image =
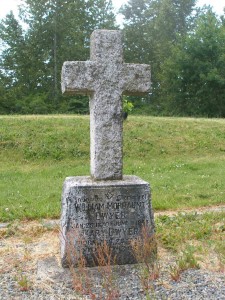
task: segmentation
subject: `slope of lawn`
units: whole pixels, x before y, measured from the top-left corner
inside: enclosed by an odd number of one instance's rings
[[[182,209],[187,208],[225,204],[225,120],[217,119],[173,118],[134,116],[129,116],[128,120],[124,122],[124,174],[139,176],[150,183],[152,192],[152,198],[154,210]],[[0,116],[0,221],[5,222],[20,219],[57,218],[60,214],[61,191],[64,179],[68,176],[89,175],[89,116],[55,115],[53,116]]]

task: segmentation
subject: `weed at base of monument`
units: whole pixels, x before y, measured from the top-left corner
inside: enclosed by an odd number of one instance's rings
[[[196,258],[194,256],[194,251],[193,247],[189,246],[182,252],[182,253],[178,258],[175,265],[170,267],[170,273],[171,279],[175,281],[179,281],[182,272],[189,269],[199,269],[200,267],[198,263]]]
[[[112,252],[110,248],[105,241],[101,244],[95,244],[95,255],[94,260],[97,267],[97,271],[100,278],[100,289],[96,289],[96,279],[91,274],[91,269],[86,267],[87,263],[83,253],[84,242],[79,234],[76,231],[76,235],[71,233],[67,237],[67,258],[68,266],[70,270],[72,277],[72,287],[79,295],[84,296],[89,296],[91,300],[113,300],[118,299],[119,292],[116,288],[114,275],[113,274],[112,265],[115,261],[116,258],[112,256]],[[76,242],[80,245],[78,250],[74,245],[75,236],[76,238]]]
[[[102,286],[106,293],[106,298],[103,298],[109,300],[118,299],[119,295],[119,292],[115,284],[115,277],[113,272],[112,265],[116,265],[116,256],[113,256],[112,250],[109,246],[105,240],[102,244],[96,244],[96,252],[95,256],[96,264],[98,267],[98,271],[102,278]]]
[[[19,287],[20,291],[24,291],[25,292],[29,290],[30,288],[31,290],[31,284],[29,280],[28,279],[27,275],[25,275],[21,272],[18,276],[15,277],[15,279]]]
[[[160,274],[160,266],[159,262],[157,258],[157,246],[155,234],[153,232],[152,228],[147,225],[143,225],[140,236],[134,240],[131,241],[131,245],[133,252],[134,257],[139,264],[139,268],[137,276],[138,276],[147,299],[151,299],[154,295],[154,285],[153,281],[159,278]],[[149,292],[152,292],[150,297]]]
[[[77,231],[73,230],[73,232],[70,232],[67,236],[67,258],[68,266],[70,270],[72,277],[72,286],[75,291],[80,295],[82,296],[89,295],[91,299],[92,300],[93,300],[97,299],[95,294],[93,293],[92,292],[93,282],[92,282],[87,270],[86,265],[86,260],[83,254],[83,247],[84,243],[79,234]],[[74,241],[75,237],[81,248],[77,249],[74,245]],[[76,268],[74,265],[76,262]]]
[[[170,266],[170,271],[169,271],[171,279],[174,281],[180,281],[181,271],[181,269],[180,271],[177,265],[173,266]]]

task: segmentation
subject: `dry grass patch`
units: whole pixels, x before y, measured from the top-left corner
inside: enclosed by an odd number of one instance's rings
[[[171,283],[168,279],[179,280],[181,272],[189,268],[199,268],[215,272],[220,272],[224,273],[225,260],[224,245],[224,238],[225,230],[224,228],[225,212],[214,212],[207,213],[200,210],[198,214],[190,212],[182,214],[170,211],[168,215],[156,214],[156,236],[158,245],[157,258],[155,265],[146,260],[144,264],[140,264],[137,270],[140,279],[147,296],[149,288],[154,296],[153,283],[155,280],[160,284],[168,288]],[[59,232],[57,223],[32,221],[33,222],[17,222],[4,229],[5,233],[1,235],[0,242],[0,273],[10,272],[14,277],[18,284],[18,288],[25,291],[37,283],[37,274],[36,270],[38,262],[54,257],[60,266],[60,255]],[[109,299],[116,299],[118,294],[114,279],[114,271],[109,264],[98,272],[100,279],[108,287],[112,281],[111,287],[114,289],[108,290]],[[74,287],[79,291],[79,281],[82,275],[86,283],[86,288],[89,278],[89,270],[83,264],[77,270],[73,270]],[[152,237],[145,232],[144,246],[147,252],[141,250],[140,246],[144,245],[135,244],[137,252],[148,253],[149,245],[152,241]],[[93,299],[97,299],[95,292],[91,291],[91,281],[90,281],[89,291]],[[103,255],[104,249],[100,249],[98,256],[100,260],[107,256]],[[48,288],[48,283],[44,281],[40,283],[44,288]],[[80,289],[84,291],[84,286],[80,285]]]
[[[10,227],[0,230],[5,233],[1,235],[0,242],[0,272],[8,272],[18,270],[23,271],[34,270],[36,267],[37,261],[46,257],[56,255],[54,256],[59,256],[59,232],[57,226],[52,228],[51,230],[43,225],[36,221],[30,222],[23,222],[10,225]]]

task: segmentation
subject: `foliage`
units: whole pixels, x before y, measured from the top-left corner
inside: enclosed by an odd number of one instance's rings
[[[194,247],[188,246],[179,256],[174,266],[170,266],[170,275],[172,279],[173,280],[177,281],[180,280],[180,276],[181,272],[182,272],[189,269],[199,269],[200,267],[194,255]]]
[[[152,69],[152,90],[146,97],[129,96],[129,100],[134,106],[132,113],[160,115],[185,115],[192,116],[225,117],[224,93],[225,77],[224,70],[225,16],[217,17],[208,6],[201,9],[196,7],[196,0],[129,0],[120,10],[124,18],[123,31],[125,39],[125,62],[150,64]],[[60,89],[60,73],[63,62],[70,60],[87,60],[89,56],[90,35],[94,29],[117,29],[111,0],[39,0],[23,0],[18,20],[11,12],[0,23],[1,56],[0,61],[0,114],[59,113],[73,113],[88,114],[88,97],[80,96],[62,97]]]
[[[153,229],[148,226],[145,223],[142,227],[139,237],[135,239],[131,240],[130,244],[131,244],[133,254],[136,260],[139,265],[139,269],[138,276],[143,289],[146,295],[146,299],[152,299],[149,296],[149,290],[154,291],[154,283],[153,285],[154,280],[158,279],[160,274],[160,268],[159,263],[157,257],[157,246],[156,237],[154,233],[153,234]]]
[[[23,0],[23,5],[20,6],[20,20],[16,19],[13,13],[8,14],[0,23],[0,38],[3,42],[4,46],[1,56],[0,67],[1,72],[0,76],[3,80],[0,86],[0,90],[3,92],[0,99],[0,113],[43,113],[47,108],[49,112],[60,111],[75,111],[85,113],[88,111],[88,104],[84,97],[85,108],[80,109],[79,103],[81,97],[73,98],[65,98],[61,96],[60,87],[60,75],[63,62],[70,60],[86,60],[89,56],[89,45],[90,35],[93,30],[98,28],[111,29],[115,29],[115,18],[111,0],[75,0],[43,0],[39,1],[29,0]],[[45,99],[44,103],[38,102],[31,104],[27,112],[21,102],[24,102],[24,97],[33,98],[40,97]],[[26,30],[21,26],[21,21],[26,24]]]
[[[66,255],[67,265],[68,266],[72,276],[72,286],[76,293],[80,296],[87,296],[94,300],[99,299],[114,300],[119,298],[119,291],[116,285],[113,269],[112,265],[116,264],[116,256],[113,255],[112,250],[105,240],[101,244],[96,243],[94,247],[95,248],[93,260],[95,265],[97,266],[95,277],[99,277],[101,278],[99,287],[101,287],[96,291],[95,287],[96,285],[94,276],[90,274],[86,259],[84,252],[85,243],[80,232],[76,230],[73,230],[69,232],[68,231],[67,236],[62,236],[62,238],[66,240],[67,246],[67,251]],[[74,244],[74,237],[76,237],[77,243],[78,247]],[[62,231],[60,235],[63,235]]]
[[[123,111],[127,113],[128,113],[132,112],[134,105],[133,106],[132,102],[129,101],[127,97],[124,97],[123,100]]]
[[[170,274],[173,280],[179,280],[181,272],[189,268],[199,268],[203,263],[207,261],[206,258],[209,254],[213,252],[213,256],[218,260],[218,268],[222,271],[224,270],[225,254],[225,248],[222,246],[224,238],[224,230],[223,226],[225,218],[225,214],[223,210],[215,212],[206,212],[199,210],[198,213],[188,211],[176,214],[162,215],[156,218],[157,238],[159,247],[163,247],[163,248],[173,252],[176,258],[175,264],[170,267]]]
[[[207,214],[203,215],[195,213],[178,214],[177,216],[173,216],[169,217],[165,216],[159,217],[157,220],[157,224],[158,232],[160,237],[160,241],[165,248],[175,251],[179,251],[179,245],[181,245],[185,242],[192,239],[199,240],[206,240],[213,235],[213,229],[210,224],[209,219],[210,221],[213,215]],[[166,224],[171,230],[173,227],[173,234],[169,229],[168,231],[162,230]]]
[[[173,1],[169,0],[160,0],[156,1],[150,0],[131,0],[121,8],[121,12],[124,16],[124,26],[123,30],[125,38],[125,57],[128,62],[143,63],[151,64],[152,70],[152,89],[151,94],[141,100],[136,97],[131,98],[135,108],[139,107],[138,112],[139,113],[147,111],[155,114],[160,113],[161,109],[158,96],[160,89],[160,75],[162,71],[162,64],[170,55],[172,46],[176,43],[178,34],[184,35],[192,23],[192,15],[196,1],[192,0]]]
[[[81,96],[77,96],[77,97],[70,98],[70,99],[67,106],[65,111],[62,112],[64,112],[69,111],[67,112],[72,113],[87,114],[89,111],[89,101],[88,97]]]
[[[161,78],[162,83],[161,96],[164,100],[165,109],[172,114],[181,115],[189,115],[213,117],[225,117],[225,98],[224,100],[225,89],[225,29],[210,8],[206,13],[200,15],[196,21],[195,30],[189,33],[184,37],[180,38],[179,42],[172,49],[172,56],[165,61]]]
[[[27,290],[31,289],[31,285],[29,280],[26,275],[25,275],[21,272],[18,277],[15,278],[19,287],[20,291],[29,291]]]

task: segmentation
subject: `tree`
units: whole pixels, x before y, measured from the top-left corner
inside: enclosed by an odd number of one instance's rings
[[[9,107],[9,103],[14,103],[17,98],[27,94],[27,91],[32,88],[32,79],[29,72],[29,53],[28,48],[26,42],[26,36],[21,26],[14,16],[11,11],[6,17],[0,24],[0,37],[2,41],[3,45],[3,49],[0,57],[1,83],[2,95],[0,99],[0,106],[4,107],[4,109],[10,109],[10,112],[16,112],[15,106],[10,108]],[[6,98],[10,99],[9,100],[7,105],[4,100]]]
[[[185,37],[180,39],[178,43],[172,49],[172,56],[166,60],[163,66],[163,72],[161,77],[162,87],[162,92],[161,97],[168,100],[165,104],[166,111],[172,114],[176,114],[193,116],[225,117],[225,29],[210,8],[205,12],[203,11],[196,21],[194,30],[190,31]]]
[[[1,22],[0,38],[4,41],[6,49],[3,52],[1,63],[1,67],[6,78],[12,78],[12,85],[18,82],[20,87],[26,87],[26,92],[23,88],[19,94],[15,89],[15,96],[21,105],[21,112],[24,112],[24,106],[29,107],[25,112],[32,112],[35,103],[42,105],[44,111],[47,107],[49,111],[55,111],[66,110],[71,99],[66,100],[61,96],[60,79],[60,75],[63,62],[67,60],[86,60],[89,56],[89,41],[91,32],[97,28],[115,29],[115,17],[111,0],[38,0],[23,0],[23,4],[20,8],[20,19],[27,24],[27,31],[23,31],[21,26],[14,16],[9,16]],[[16,65],[10,61],[16,58],[22,60]],[[4,32],[9,32],[7,37]],[[9,26],[7,22],[13,23]],[[10,72],[6,71],[9,67]],[[15,39],[15,34],[18,35]]]
[[[176,42],[179,35],[184,35],[192,24],[192,14],[196,1],[196,0],[131,0],[121,8],[121,13],[125,16],[124,29],[126,49],[126,59],[129,61],[151,64],[152,68],[152,94],[144,101],[153,106],[158,106],[159,97],[158,96],[161,86],[160,79],[160,75],[162,71],[161,67],[165,59],[169,58],[171,53],[171,48]],[[133,99],[135,102],[135,108],[138,104],[133,97]]]

